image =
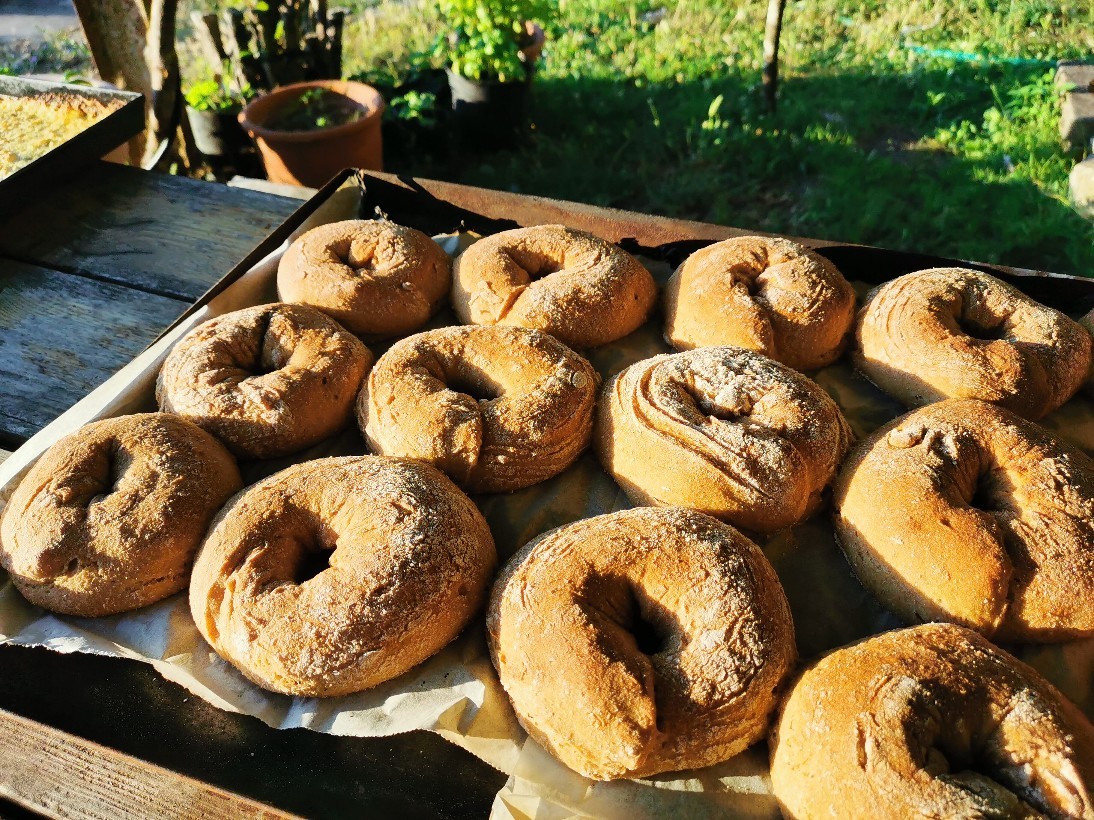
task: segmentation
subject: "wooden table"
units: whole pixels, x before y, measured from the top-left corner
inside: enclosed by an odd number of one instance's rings
[[[340,738],[303,730],[276,731],[252,718],[220,712],[139,662],[0,645],[0,795],[53,817],[280,816],[278,809],[313,816],[484,817],[505,776],[434,735],[421,732],[381,739]],[[293,199],[101,163],[0,222],[0,448],[12,450],[130,360],[301,204]],[[427,772],[420,761],[442,761]],[[0,799],[0,817],[13,810]]]

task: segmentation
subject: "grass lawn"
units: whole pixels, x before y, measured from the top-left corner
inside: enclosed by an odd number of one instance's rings
[[[482,157],[443,161],[423,155],[390,166],[389,170],[737,226],[1094,276],[1094,223],[1076,213],[1067,203],[1067,177],[1074,160],[1062,154],[1058,140],[1059,92],[1051,85],[1055,59],[1094,57],[1094,4],[1087,0],[969,0],[963,3],[911,0],[901,4],[864,0],[802,0],[788,3],[783,35],[779,110],[772,116],[762,106],[759,71],[766,0],[730,3],[717,0],[558,0],[557,16],[546,24],[549,41],[534,84],[533,129],[523,148]],[[388,80],[405,72],[414,53],[427,51],[444,26],[429,0],[350,0],[344,72]],[[246,4],[245,0],[183,0],[178,17],[184,41],[191,9]],[[195,81],[206,71],[191,43],[181,42],[184,77]],[[71,62],[72,49],[64,40],[42,56]]]
[[[534,86],[534,130],[525,148],[483,158],[441,164],[424,157],[393,170],[685,218],[1094,276],[1094,225],[1067,205],[1067,177],[1073,161],[1061,153],[1057,136],[1059,97],[1051,82],[1055,59],[1094,55],[1094,5],[1085,0],[972,0],[961,5],[917,0],[902,4],[832,0],[788,3],[783,34],[780,103],[775,116],[765,112],[758,83],[765,2],[561,0]],[[346,73],[398,74],[413,51],[426,48],[442,26],[428,4],[382,1],[362,10],[347,34]]]

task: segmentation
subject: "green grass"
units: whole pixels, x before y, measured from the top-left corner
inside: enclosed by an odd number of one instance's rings
[[[1074,161],[1061,152],[1057,134],[1059,98],[1052,84],[1052,61],[1094,54],[1094,12],[1088,2],[997,2],[884,4],[825,0],[788,3],[782,49],[782,81],[778,114],[766,113],[759,91],[759,63],[766,4],[687,0],[667,4],[663,20],[653,25],[645,15],[663,4],[607,0],[562,0],[535,83],[534,129],[528,144],[516,151],[442,164],[423,157],[392,170],[743,227],[935,253],[941,255],[1094,276],[1094,226],[1067,205],[1067,176]],[[346,71],[390,76],[443,27],[426,4],[380,2],[363,14],[347,31]],[[954,56],[915,53],[915,46]],[[958,53],[984,55],[978,61]]]
[[[520,150],[442,161],[424,155],[390,168],[396,171],[724,224],[1094,276],[1094,224],[1076,213],[1067,202],[1067,177],[1074,160],[1064,155],[1058,141],[1059,96],[1051,81],[1055,59],[1094,57],[1094,5],[1087,0],[972,0],[961,3],[914,0],[899,4],[867,0],[803,0],[788,2],[782,46],[780,103],[774,116],[764,109],[758,80],[766,3],[710,0],[559,0],[559,15],[547,24],[549,42],[534,84],[533,131]],[[414,54],[428,50],[443,26],[432,1],[351,0],[345,42],[345,71],[388,81],[405,73]],[[190,9],[246,5],[245,0],[183,0],[179,14],[183,73],[188,82],[208,75],[195,48],[185,42]],[[66,65],[67,39],[44,47],[33,63]],[[659,23],[647,14],[665,8]]]

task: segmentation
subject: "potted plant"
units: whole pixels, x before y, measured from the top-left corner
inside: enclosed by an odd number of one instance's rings
[[[449,28],[447,36],[440,37],[434,52],[446,61],[455,127],[465,147],[497,148],[510,147],[516,143],[526,121],[528,99],[535,61],[543,45],[544,33],[536,21],[546,19],[554,0],[440,0],[439,9]]]
[[[185,94],[187,116],[196,147],[206,158],[232,160],[237,156],[245,143],[244,135],[238,123],[238,116],[246,102],[255,95],[249,86],[245,86],[242,91],[236,92],[217,80],[207,80],[194,84]]]
[[[353,167],[382,171],[382,139],[380,125],[385,105],[383,98],[376,89],[359,82],[336,80],[320,80],[293,84],[277,88],[249,103],[239,115],[239,122],[256,142],[270,181],[318,187],[344,168]]]

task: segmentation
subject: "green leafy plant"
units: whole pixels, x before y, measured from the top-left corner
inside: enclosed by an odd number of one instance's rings
[[[227,112],[240,110],[245,103],[254,96],[254,92],[249,86],[245,86],[241,92],[237,93],[220,82],[213,80],[206,80],[194,84],[185,94],[186,104],[195,110],[202,111]]]
[[[445,59],[455,73],[475,81],[496,80],[504,83],[525,77],[526,63],[521,49],[528,37],[525,24],[530,21],[545,21],[554,9],[555,0],[440,0],[439,11],[449,28],[448,34],[440,36],[435,47],[435,55]]]
[[[422,92],[410,90],[404,94],[392,99],[387,110],[396,120],[413,121],[425,127],[432,127],[436,124],[437,114],[437,96],[430,92]]]
[[[283,109],[269,124],[271,128],[287,131],[308,131],[335,127],[360,120],[365,115],[365,110],[353,100],[346,96],[325,88],[313,88],[304,92]]]

